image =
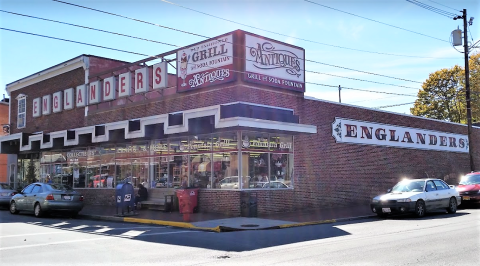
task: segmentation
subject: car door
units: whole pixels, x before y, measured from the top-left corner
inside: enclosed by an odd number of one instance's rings
[[[435,180],[433,181],[437,189],[439,196],[439,204],[438,208],[447,208],[449,205],[449,201],[452,196],[452,191],[448,185],[446,184],[441,180]]]
[[[426,182],[425,193],[426,197],[425,202],[427,210],[437,209],[440,205],[439,201],[440,197],[436,187],[433,181],[431,180],[430,180]]]
[[[34,205],[38,198],[41,202],[42,198],[41,200],[42,187],[40,184],[36,184],[26,199],[26,209],[29,210],[33,211],[34,209]]]
[[[25,210],[26,208],[27,197],[29,194],[33,189],[35,185],[36,184],[30,184],[22,190],[20,194],[15,200],[17,210]]]

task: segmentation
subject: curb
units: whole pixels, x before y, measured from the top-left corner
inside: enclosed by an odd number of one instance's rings
[[[80,218],[84,218],[88,219],[109,221],[134,223],[159,225],[190,229],[194,230],[198,230],[214,232],[228,232],[241,231],[264,230],[281,229],[297,227],[324,224],[365,219],[376,217],[376,215],[368,215],[362,216],[333,219],[315,221],[298,223],[286,224],[275,226],[260,228],[253,229],[253,228],[246,229],[240,228],[234,228],[226,226],[219,226],[211,228],[207,227],[197,227],[191,223],[183,222],[178,222],[159,220],[144,219],[127,217],[102,216],[100,215],[79,215]]]
[[[133,223],[148,224],[161,225],[196,230],[210,231],[217,232],[222,232],[221,227],[219,226],[213,228],[203,227],[197,227],[190,223],[182,222],[176,222],[160,220],[143,219],[126,217],[103,216],[99,215],[89,215],[83,214],[78,217],[82,218],[94,220],[98,220],[118,222],[124,222]]]

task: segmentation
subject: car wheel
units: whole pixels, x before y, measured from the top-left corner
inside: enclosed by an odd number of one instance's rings
[[[418,217],[423,217],[425,214],[426,210],[424,201],[420,200],[418,200],[415,207],[415,215]]]
[[[34,213],[35,217],[42,217],[43,213],[42,209],[39,203],[36,203],[34,209]]]
[[[16,209],[16,204],[13,200],[10,204],[10,208],[9,209],[11,214],[18,214],[19,212],[17,208]]]
[[[449,205],[447,209],[448,213],[452,213],[450,214],[456,213],[457,209],[457,203],[456,199],[452,197],[451,199],[450,197]]]

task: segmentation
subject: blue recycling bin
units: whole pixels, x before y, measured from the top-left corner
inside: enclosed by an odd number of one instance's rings
[[[131,213],[134,210],[135,206],[135,194],[134,189],[132,184],[128,182],[124,182],[126,183],[121,183],[116,186],[116,203],[117,215],[123,215]]]

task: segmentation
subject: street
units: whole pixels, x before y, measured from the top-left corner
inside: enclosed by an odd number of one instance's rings
[[[215,233],[160,226],[74,219],[58,216],[38,219],[28,214],[11,215],[7,210],[0,210],[0,261],[2,265],[144,265],[151,264],[176,265],[373,265],[479,265],[480,258],[480,207],[461,209],[454,215],[435,213],[419,219],[412,216],[394,217],[383,220],[376,218],[284,229]]]

